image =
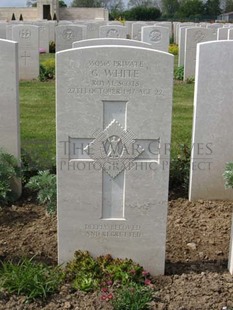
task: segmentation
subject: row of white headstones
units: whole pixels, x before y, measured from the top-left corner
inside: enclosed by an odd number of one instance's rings
[[[60,51],[72,48],[72,44],[77,41],[83,40],[93,36],[101,38],[122,38],[126,39],[127,27],[113,24],[101,26],[100,24],[94,23],[95,34],[88,32],[88,28],[85,24],[81,25],[73,24],[68,22],[55,27],[55,23],[47,22],[39,26],[27,24],[0,24],[0,28],[4,27],[0,33],[4,39],[12,40],[19,43],[19,73],[20,79],[36,79],[39,74],[39,49],[43,52],[49,52],[49,38],[53,37],[56,44],[56,51]],[[142,41],[151,44],[151,46],[159,50],[168,52],[170,32],[169,27],[153,26],[149,26],[141,27],[141,24],[132,24],[132,34],[137,33],[140,31],[140,41],[142,32]]]
[[[147,23],[143,22],[131,23],[127,22],[126,26],[122,26],[113,22],[108,25],[104,25],[100,22],[91,23],[85,22],[79,24],[65,21],[59,23],[48,21],[50,22],[34,22],[34,26],[27,23],[0,23],[0,38],[17,41],[19,44],[19,64],[20,66],[19,75],[21,79],[29,79],[37,78],[39,74],[39,49],[43,52],[49,52],[49,41],[56,41],[56,50],[59,51],[69,49],[73,47],[74,42],[86,39],[95,38],[125,38],[130,33],[131,38],[150,44],[154,49],[168,52],[169,41],[173,32],[175,40],[179,43],[179,57],[178,66],[184,66],[184,80],[194,77],[195,73],[196,53],[197,43],[217,40],[232,39],[233,35],[233,30],[230,24],[188,23],[174,23],[172,29],[172,24],[164,22],[157,23],[153,22]]]
[[[69,261],[77,249],[88,250],[95,256],[109,253],[116,257],[129,257],[141,264],[154,275],[164,273],[169,169],[170,156],[169,151],[171,127],[173,79],[173,55],[150,48],[145,43],[118,39],[97,39],[77,42],[75,48],[56,53],[57,128],[57,168],[58,190],[58,246],[60,263]],[[226,162],[233,162],[233,128],[232,124],[233,114],[232,104],[233,92],[232,82],[233,78],[233,41],[215,41],[198,44],[193,125],[192,152],[190,175],[190,200],[206,199],[211,200],[218,199],[233,200],[233,191],[224,189],[223,174]],[[0,75],[5,79],[1,79],[0,146],[20,159],[19,101],[18,96],[18,43],[0,39]],[[233,253],[230,249],[229,270],[233,274]]]
[[[208,23],[174,23],[174,37],[175,41],[179,46],[179,51],[178,66],[184,66],[184,81],[188,78],[193,78],[195,75],[196,51],[197,47],[197,43],[219,40],[233,40],[233,29],[232,24],[226,24],[216,23],[212,24]]]

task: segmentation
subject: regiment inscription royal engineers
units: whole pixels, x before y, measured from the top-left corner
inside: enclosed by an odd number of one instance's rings
[[[58,176],[58,226],[59,262],[64,263],[71,259],[76,249],[87,250],[94,256],[110,254],[116,257],[133,259],[155,275],[164,273],[169,165],[169,151],[171,124],[173,60],[172,55],[150,49],[131,46],[106,46],[102,45],[78,48],[57,53],[57,154]]]

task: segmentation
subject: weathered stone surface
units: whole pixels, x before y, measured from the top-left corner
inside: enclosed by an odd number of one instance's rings
[[[59,230],[58,234],[59,252],[59,263],[66,262],[71,259],[75,250],[89,250],[92,255],[96,256],[109,253],[116,257],[131,258],[142,265],[153,274],[160,274],[164,273],[169,163],[169,155],[165,145],[170,142],[173,72],[173,56],[163,52],[138,47],[118,46],[91,46],[57,53],[57,145],[58,189],[58,212]]]

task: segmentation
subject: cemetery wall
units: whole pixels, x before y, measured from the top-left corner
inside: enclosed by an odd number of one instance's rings
[[[19,20],[20,16],[21,13],[22,15],[24,20],[36,20],[38,15],[38,13],[37,8],[21,8],[19,7],[15,8],[12,7],[8,8],[0,8],[0,20],[9,21],[11,20],[13,12],[15,15],[16,20]]]
[[[95,19],[102,20],[108,20],[108,11],[102,8],[60,8],[59,11],[59,19],[62,20],[74,20],[78,19],[87,20],[91,20]],[[15,8],[12,7],[8,8],[0,8],[0,20],[9,21],[11,20],[13,12],[15,15],[16,20],[20,20],[19,19],[21,13],[23,17],[23,20],[39,20],[38,9],[36,8],[21,8],[19,7]]]
[[[105,20],[106,18],[106,10],[102,8],[60,8],[59,12],[59,16],[60,20],[73,20],[77,19],[88,20],[96,19]]]

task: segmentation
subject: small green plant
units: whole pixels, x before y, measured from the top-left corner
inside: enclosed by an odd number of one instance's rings
[[[46,171],[40,171],[39,170],[38,175],[31,177],[29,181],[26,185],[25,187],[37,192],[37,198],[39,203],[46,206],[47,211],[50,215],[56,211],[56,176],[55,174],[51,174],[49,170],[44,170]]]
[[[179,147],[179,153],[176,158],[171,160],[170,167],[170,174],[169,185],[170,189],[182,188],[186,191],[188,190],[189,180],[190,166],[190,162],[191,150],[187,145],[183,144],[182,143]]]
[[[193,84],[195,81],[195,77],[190,77],[186,79],[186,83],[189,84]]]
[[[75,290],[91,291],[97,288],[100,282],[101,276],[101,270],[97,262],[90,256],[89,252],[85,251],[84,252],[80,251],[76,251],[74,260],[67,264],[66,269],[66,273],[68,278],[72,281],[73,281],[73,286]]]
[[[129,259],[114,259],[109,255],[101,256],[95,259],[90,256],[89,252],[85,251],[76,251],[75,254],[74,260],[67,264],[66,269],[67,280],[73,281],[73,287],[78,290],[91,291],[97,288],[100,288],[104,290],[108,287],[116,284],[120,286],[128,284],[133,282],[142,285],[148,284],[152,281],[149,273],[143,270],[143,268]]]
[[[233,188],[233,162],[228,162],[227,164],[226,162],[225,173],[224,171],[223,176],[225,180],[225,187],[226,189]]]
[[[43,82],[44,81],[52,80],[55,79],[55,60],[54,58],[50,58],[41,63],[40,68],[39,80]]]
[[[177,44],[170,44],[169,47],[169,53],[173,54],[174,55],[178,55],[179,49]]]
[[[55,292],[58,288],[61,282],[62,282],[63,274],[59,267],[50,267],[41,263],[37,263],[32,261],[32,259],[27,259],[27,258],[16,264],[12,262],[3,262],[0,271],[0,289],[5,289],[9,293],[26,296],[26,300],[29,302],[37,298],[45,299],[49,295]]]
[[[174,78],[177,80],[183,80],[184,74],[184,67],[182,66],[178,67],[174,70]]]
[[[19,164],[17,160],[13,155],[6,153],[2,150],[0,150],[0,204],[4,205],[15,200],[17,195],[14,191],[14,181],[15,179],[20,177],[21,175],[21,170],[19,166]]]
[[[112,303],[114,310],[145,310],[150,308],[150,303],[152,302],[153,298],[153,290],[149,287],[142,286],[138,284],[134,283],[130,283],[130,284],[121,288],[116,292],[115,297],[112,301]]]
[[[54,41],[50,41],[49,44],[49,53],[55,53],[56,51],[56,45]]]

